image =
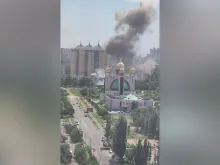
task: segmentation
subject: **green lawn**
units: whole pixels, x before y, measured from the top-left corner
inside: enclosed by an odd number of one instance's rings
[[[93,117],[97,120],[102,127],[104,127],[105,123],[104,125],[103,120],[96,112],[92,112]]]
[[[78,88],[68,88],[67,90],[73,95],[81,97],[80,89]]]
[[[128,123],[132,123],[133,121],[132,120],[132,116],[128,115],[124,115],[123,113],[123,115],[127,120]],[[112,119],[113,119],[117,121],[118,120],[120,115],[118,114],[113,114],[111,115]]]
[[[145,136],[136,132],[135,133],[135,129],[130,129],[130,132],[127,138],[130,139],[132,138],[143,139],[145,138]]]

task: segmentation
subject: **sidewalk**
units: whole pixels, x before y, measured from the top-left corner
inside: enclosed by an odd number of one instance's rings
[[[67,137],[66,143],[68,143],[70,147],[70,150],[74,153],[75,148],[75,144],[71,143],[71,140],[69,135],[67,134],[66,133],[64,126],[61,126],[61,133],[65,136]],[[69,165],[78,165],[78,164],[73,157],[71,164]],[[73,123],[71,122],[73,121],[69,120],[70,123]]]

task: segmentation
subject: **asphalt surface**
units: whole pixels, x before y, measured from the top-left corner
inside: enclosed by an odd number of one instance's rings
[[[102,148],[102,136],[104,136],[104,132],[102,128],[98,129],[94,126],[92,122],[89,118],[84,116],[84,111],[78,107],[80,105],[75,103],[79,102],[75,99],[78,97],[74,96],[69,96],[70,103],[72,104],[75,110],[75,115],[74,113],[75,119],[75,120],[79,122],[79,126],[83,131],[84,139],[85,143],[93,148],[94,148],[94,154],[97,158],[101,165],[114,165],[114,164],[111,160],[110,162],[112,154],[110,154],[108,150],[101,151],[100,148],[101,146]],[[76,105],[73,105],[74,104]]]

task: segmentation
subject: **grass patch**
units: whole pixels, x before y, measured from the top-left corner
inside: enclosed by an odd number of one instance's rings
[[[137,139],[141,139],[141,140],[145,139],[145,136],[139,133],[135,132],[135,129],[131,128],[133,129],[130,129],[130,132],[128,136],[126,137],[129,139],[136,138]]]
[[[100,125],[104,128],[105,124],[103,123],[103,119],[101,118],[102,117],[97,114],[98,113],[92,112],[93,117],[98,121]]]
[[[99,128],[97,124],[93,119],[90,114],[87,114],[88,118],[92,121],[93,124],[98,130]]]
[[[73,94],[72,95],[81,97],[80,89],[76,88],[68,88],[67,91],[68,89],[69,93]]]

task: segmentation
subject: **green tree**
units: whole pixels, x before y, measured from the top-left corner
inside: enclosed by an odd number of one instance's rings
[[[129,137],[130,131],[130,125],[128,125],[127,130],[127,134]]]
[[[118,157],[119,157],[120,161],[123,161],[123,157],[125,153],[126,147],[126,143],[127,127],[127,121],[124,116],[120,116],[117,124],[116,124],[113,140],[113,150]]]
[[[87,87],[83,87],[80,91],[81,95],[83,96],[87,96],[88,94],[88,88]]]
[[[76,147],[74,153],[75,155],[75,159],[79,165],[88,165],[89,163],[87,151],[88,150],[84,147]]]
[[[69,75],[65,78],[64,85],[64,86],[68,86],[72,84],[71,83],[72,79],[70,75]]]
[[[61,134],[61,138],[60,136],[61,140],[60,138],[61,142],[61,143],[65,143],[67,139],[67,137]]]
[[[75,124],[74,126],[70,124],[66,124],[65,126],[64,124],[64,127],[66,131],[67,134],[71,134],[71,132],[74,131],[72,130],[76,128]]]
[[[135,150],[135,155],[134,160],[136,165],[142,165],[143,164],[142,155],[142,146],[140,138],[137,145],[137,146]]]
[[[125,155],[130,165],[131,164],[134,162],[135,151],[134,147],[133,149],[130,149],[126,150]]]
[[[73,129],[70,135],[71,141],[74,143],[82,142],[83,140],[82,133],[77,129]]]
[[[141,157],[143,165],[146,165],[148,160],[149,152],[149,142],[148,144],[147,139],[145,139],[144,142],[142,149]]]
[[[72,159],[72,155],[70,151],[69,150],[69,145],[67,144],[61,144],[60,151],[61,152],[60,156],[60,160],[62,164],[70,164]]]
[[[78,85],[82,87],[83,86],[93,86],[94,84],[93,85],[93,80],[90,78],[86,77],[82,77],[79,81],[79,84]]]
[[[72,86],[76,87],[78,84],[78,82],[77,78],[72,78],[71,83]]]
[[[108,119],[106,124],[105,131],[105,136],[107,139],[108,141],[111,134],[111,121],[112,120]]]

